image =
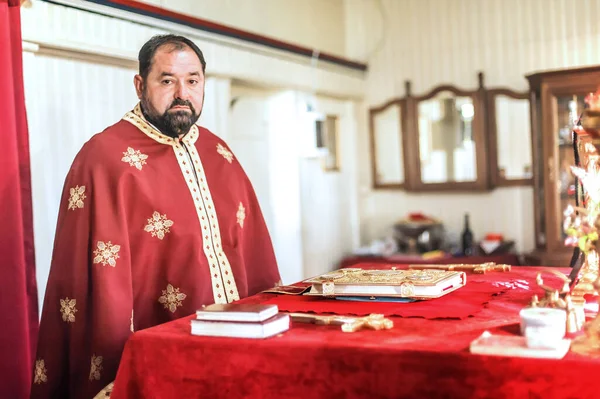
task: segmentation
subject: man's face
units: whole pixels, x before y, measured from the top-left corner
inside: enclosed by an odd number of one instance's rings
[[[140,75],[136,75],[134,81],[138,97],[141,101],[142,109],[148,121],[157,127],[163,133],[172,137],[178,137],[187,133],[191,127],[198,119],[202,111],[204,96],[204,75],[201,62],[192,49],[186,47],[182,50],[175,50],[168,44],[156,50],[148,76],[145,81]]]

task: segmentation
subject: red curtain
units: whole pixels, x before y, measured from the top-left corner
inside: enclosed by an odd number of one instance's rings
[[[4,398],[28,398],[32,376],[38,325],[37,292],[35,276],[32,209],[28,133],[24,96],[22,58],[22,50],[19,0],[0,0],[0,220],[0,396]]]

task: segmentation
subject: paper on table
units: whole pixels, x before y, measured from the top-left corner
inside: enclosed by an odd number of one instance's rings
[[[486,355],[508,356],[517,357],[542,358],[553,359],[560,359],[564,357],[569,350],[571,341],[568,339],[564,339],[554,348],[546,348],[540,349],[527,347],[526,338],[522,336],[510,335],[494,335],[486,330],[482,335],[471,342],[470,347],[471,353]]]

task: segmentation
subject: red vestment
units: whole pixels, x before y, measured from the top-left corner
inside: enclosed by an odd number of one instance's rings
[[[92,398],[114,379],[125,342],[132,332],[191,314],[204,304],[231,302],[274,286],[280,279],[271,241],[251,183],[239,163],[223,141],[205,129],[195,126],[180,140],[163,135],[144,120],[138,106],[120,121],[88,141],[77,155],[65,182],[60,208],[51,268],[43,308],[31,397]]]

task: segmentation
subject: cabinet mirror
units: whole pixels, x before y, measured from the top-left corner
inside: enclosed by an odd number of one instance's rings
[[[403,188],[405,179],[404,172],[403,140],[405,105],[405,100],[393,100],[379,107],[370,109],[370,132],[373,188]]]
[[[413,149],[408,152],[418,154],[418,160],[413,159],[415,166],[411,186],[415,191],[432,190],[440,191],[469,190],[485,189],[487,185],[487,172],[485,156],[485,112],[482,99],[483,90],[471,91],[464,91],[451,86],[440,86],[424,96],[411,98],[414,117],[413,120],[414,140],[409,140]]]
[[[515,92],[508,89],[492,89],[487,91],[487,95],[489,143],[489,151],[491,171],[491,178],[493,186],[532,185],[532,143],[530,113],[530,100],[527,92]]]

